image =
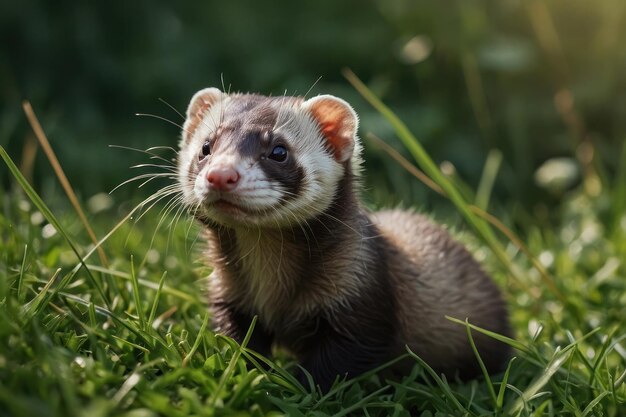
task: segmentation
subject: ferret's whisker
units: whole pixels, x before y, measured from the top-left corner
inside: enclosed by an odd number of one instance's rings
[[[167,195],[175,193],[180,193],[181,189],[179,184],[174,183],[160,189],[142,201],[139,205],[144,205],[147,203],[151,202],[151,201],[164,195]]]
[[[311,235],[315,241],[316,246],[319,251],[319,243],[316,238],[314,233],[309,223],[305,220],[299,217],[293,210],[288,207],[283,206],[288,216],[293,217],[296,225],[300,228],[307,243],[307,247],[309,256],[310,258],[312,254],[311,249],[311,244],[308,233],[305,229],[305,225],[308,228]],[[277,213],[277,217],[282,216],[278,208],[274,207],[274,211]]]
[[[176,207],[176,203],[179,202],[182,197],[180,193],[173,193],[172,195],[173,197],[163,206],[159,212],[160,220],[158,223],[157,227],[159,226],[165,217],[169,214],[170,210],[174,207]]]
[[[139,217],[138,217],[136,221],[138,221],[150,211],[157,203],[161,201],[165,198],[172,195],[171,191],[170,193],[164,193],[156,198],[154,198],[154,199],[144,212],[143,211]]]
[[[161,229],[165,213],[163,213],[164,208],[168,206],[175,197],[176,196],[170,196],[172,197],[159,212],[159,221],[158,221],[156,226],[153,231],[150,243],[150,246],[152,246],[156,237],[156,236],[160,229]],[[168,242],[168,246],[169,244],[169,236],[167,240]]]
[[[178,150],[170,146],[166,146],[163,145],[159,146],[153,146],[146,149],[146,152],[151,152],[154,150],[168,150],[173,152],[176,154],[180,153],[179,152]]]
[[[175,224],[176,217],[181,210],[184,210],[185,207],[181,204],[183,199],[183,198],[180,194],[168,202],[168,206],[166,211],[164,213],[163,218],[171,216],[171,218],[168,224],[168,228],[171,230]],[[172,211],[177,210],[173,217],[171,215]]]
[[[166,176],[168,175],[172,175],[168,173],[164,173],[167,174],[164,176],[157,175],[153,175],[153,176],[140,184],[137,188],[141,188],[150,182],[158,178],[165,178],[175,180],[175,177],[170,176]]]
[[[172,164],[172,161],[164,158],[160,155],[153,152],[153,150],[163,149],[168,150],[173,150],[173,148],[165,146],[157,146],[151,147],[147,149],[141,149],[120,145],[109,145],[110,148],[113,148],[127,150],[135,152],[143,153],[151,156],[151,160],[153,158],[159,159],[168,164]],[[176,156],[179,152],[174,151]]]
[[[183,121],[185,120],[185,116],[180,112],[173,106],[165,100],[162,98],[158,98],[158,100],[167,106],[180,116]]]
[[[141,174],[139,175],[124,181],[112,189],[108,194],[111,194],[118,189],[123,186],[132,182],[145,179],[146,178],[152,178],[150,179],[159,178],[168,178],[175,179],[175,177],[172,177],[172,173],[166,172],[164,173],[157,173]]]
[[[154,155],[149,157],[150,160],[157,160],[162,162],[168,166],[175,168],[177,167],[176,162],[176,158],[168,159],[165,158],[160,156]]]
[[[285,90],[282,96],[277,114],[277,115],[276,119],[272,128],[273,131],[275,131],[282,127],[282,126],[286,124],[286,122],[278,128],[277,125],[282,118],[283,114],[283,110],[286,99],[287,90]]]
[[[278,222],[278,218],[276,218],[275,221],[278,231],[279,229],[281,241],[280,248],[278,265],[277,270],[281,272],[282,258],[283,260],[284,242],[284,238],[282,229],[279,224]],[[286,287],[286,284],[283,279],[282,280],[284,274],[281,274],[280,279],[281,286]]]
[[[222,88],[222,91],[226,91],[224,77],[223,71],[220,75],[221,84]],[[231,92],[229,91],[227,94],[228,94]]]
[[[195,236],[188,247],[186,249],[187,253],[191,253],[199,238],[202,233],[202,229],[198,228]],[[198,210],[200,209],[201,203],[198,203],[193,210],[190,210],[191,218],[196,218]],[[189,235],[195,222],[191,221],[188,228],[186,234],[186,238],[189,242]]]
[[[159,192],[153,194],[149,196],[139,203],[131,210],[130,215],[130,219],[137,212],[141,213],[144,208],[146,204],[152,201],[157,198],[164,193],[163,193],[159,191]]]
[[[328,214],[328,210],[323,211],[319,209],[318,209],[313,212],[317,214],[324,216],[339,223],[348,228],[363,238],[362,233],[356,230],[352,227],[346,223],[339,219],[329,213]],[[294,196],[297,197],[297,195],[288,191],[284,190],[283,189],[283,193],[290,196]],[[318,221],[328,229],[324,223],[323,223],[317,216],[313,218],[317,221]],[[337,203],[332,203],[335,204]]]
[[[198,209],[199,209],[199,205],[196,205],[195,208],[191,208],[187,210],[190,216],[190,218],[194,219],[196,217]],[[189,236],[194,223],[192,220],[190,223],[189,221],[189,226],[187,229],[185,234],[186,240],[189,240]]]
[[[178,227],[179,223],[182,218],[182,214],[186,212],[186,210],[184,206],[178,201],[175,206],[179,207],[178,208],[176,212],[175,212],[171,221],[170,220],[169,228],[172,233]]]
[[[319,82],[323,77],[324,76],[319,76],[317,79],[311,86],[304,95],[303,97],[305,100],[307,95],[308,97],[308,95]]]
[[[131,166],[130,169],[136,169],[149,167],[162,169],[168,171],[168,172],[177,173],[177,167],[170,165],[154,164],[146,163],[142,163],[144,164],[139,164]]]
[[[226,87],[224,84],[224,73],[222,73],[220,74],[220,78],[222,81],[222,91],[225,91],[227,95],[230,95],[230,89],[231,89],[233,85],[232,84],[228,84],[228,91],[226,91]]]
[[[146,113],[136,113],[135,115],[139,117],[149,117],[164,121],[177,127],[191,135],[192,133],[187,131],[183,126],[165,117],[157,115]]]
[[[169,214],[171,210],[179,204],[182,198],[180,194],[176,193],[177,194],[172,194],[172,198],[163,206],[159,213],[159,220],[156,227],[152,237],[151,244],[153,242],[157,232],[162,226],[164,221]],[[171,239],[171,223],[170,225],[170,229],[168,233],[168,237],[167,241],[169,246],[169,242]]]

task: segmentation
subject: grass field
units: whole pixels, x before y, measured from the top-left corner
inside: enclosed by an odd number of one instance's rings
[[[0,234],[0,416],[143,416],[288,415],[293,416],[526,415],[626,416],[626,169],[610,180],[597,165],[597,182],[594,188],[583,186],[566,194],[558,222],[543,223],[529,216],[515,228],[522,231],[520,239],[502,225],[514,221],[503,211],[499,221],[471,204],[476,196],[442,173],[398,119],[352,78],[353,83],[389,121],[421,167],[450,200],[466,223],[462,237],[504,290],[509,304],[516,339],[506,340],[515,350],[506,372],[465,383],[443,379],[415,357],[415,368],[401,381],[383,381],[373,372],[353,380],[339,380],[328,394],[320,394],[313,385],[302,386],[291,376],[297,365],[281,353],[271,361],[211,331],[202,280],[210,271],[198,261],[202,245],[196,240],[198,228],[162,201],[141,218],[138,211],[129,219],[130,204],[110,201],[101,195],[85,203],[89,223],[103,243],[99,254],[71,205],[60,193],[44,202],[27,183],[4,151],[2,155],[15,180],[12,191],[1,191]]]

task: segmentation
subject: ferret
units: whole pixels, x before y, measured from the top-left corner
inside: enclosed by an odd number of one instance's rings
[[[449,315],[503,335],[510,334],[506,307],[499,290],[469,253],[442,228],[418,213],[394,209],[369,213],[358,200],[362,160],[357,115],[348,102],[327,94],[307,99],[300,97],[270,97],[253,94],[227,94],[214,87],[196,92],[187,109],[178,158],[178,179],[184,203],[202,225],[208,246],[206,259],[213,270],[209,277],[210,303],[215,330],[241,342],[255,315],[258,321],[247,347],[268,356],[274,343],[290,351],[323,391],[327,391],[338,377],[355,377],[406,352],[407,346],[438,372],[466,379],[479,375],[480,369],[465,328],[444,318]],[[474,342],[489,372],[500,371],[509,354],[505,344],[473,331]],[[401,363],[396,372],[412,369]]]

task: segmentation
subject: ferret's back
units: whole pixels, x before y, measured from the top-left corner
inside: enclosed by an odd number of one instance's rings
[[[463,320],[468,318],[470,323],[503,334],[509,334],[506,307],[496,286],[480,267],[469,252],[444,229],[424,216],[413,212],[398,210],[387,210],[372,214],[372,219],[388,243],[390,276],[393,281],[401,330],[399,336],[398,349],[403,350],[405,344],[437,369],[444,372],[458,369],[467,374],[474,374],[476,361],[469,345],[465,327],[447,320],[445,315]],[[473,336],[488,367],[491,363],[500,364],[502,356],[508,354],[501,344],[474,331]],[[464,369],[469,363],[472,369]]]

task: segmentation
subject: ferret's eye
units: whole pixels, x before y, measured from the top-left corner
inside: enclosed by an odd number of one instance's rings
[[[282,162],[286,160],[287,156],[287,150],[284,146],[280,145],[276,145],[272,150],[268,157],[270,159],[278,162]]]
[[[210,145],[209,141],[205,141],[202,147],[202,152],[203,156],[206,156],[210,154]]]

